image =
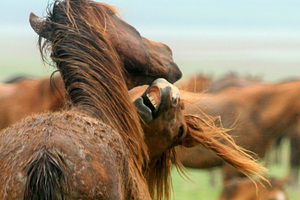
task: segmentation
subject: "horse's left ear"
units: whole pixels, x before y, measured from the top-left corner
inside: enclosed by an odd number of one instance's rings
[[[32,12],[30,14],[29,20],[30,24],[33,29],[38,35],[47,39],[50,39],[51,35],[49,31],[47,31],[49,27],[49,26],[46,20],[40,17],[39,17]]]

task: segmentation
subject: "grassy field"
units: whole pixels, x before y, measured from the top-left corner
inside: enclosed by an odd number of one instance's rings
[[[222,178],[220,169],[214,169],[214,173],[216,174],[217,182],[215,187],[211,186],[210,181],[210,173],[206,170],[188,169],[188,176],[191,180],[184,179],[180,176],[175,168],[172,170],[172,174],[174,189],[174,195],[173,199],[178,200],[212,200],[216,199],[219,195],[222,189]],[[268,174],[271,176],[279,178],[279,179],[285,177],[288,173],[288,160],[289,146],[286,141],[284,145],[283,144],[282,159],[281,164],[277,165],[268,166]],[[285,187],[289,196],[290,200],[300,200],[300,186],[297,188],[286,185],[288,186]]]

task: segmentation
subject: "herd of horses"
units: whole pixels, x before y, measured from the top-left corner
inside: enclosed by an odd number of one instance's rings
[[[223,167],[224,175],[224,188],[219,200],[275,199],[280,200],[288,198],[284,190],[284,181],[264,177],[265,168],[258,163],[278,138],[285,136],[292,138],[293,146],[300,148],[299,144],[300,115],[300,81],[290,81],[276,84],[264,83],[258,80],[234,81],[223,81],[224,84],[211,81],[210,77],[200,76],[172,85],[182,77],[180,69],[173,60],[171,50],[167,45],[149,40],[141,36],[139,32],[120,18],[115,8],[109,5],[88,0],[57,0],[50,6],[46,20],[30,13],[30,24],[39,37],[39,46],[43,60],[52,62],[59,73],[42,79],[23,78],[0,84],[0,187],[0,199],[42,199],[46,200],[71,199],[170,199],[172,190],[171,167],[173,164],[185,175],[184,167],[203,168]],[[292,152],[294,172],[298,171],[300,150],[296,148]],[[244,186],[249,194],[242,191]]]

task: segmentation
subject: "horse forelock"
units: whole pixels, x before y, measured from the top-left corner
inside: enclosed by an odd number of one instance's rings
[[[86,0],[67,0],[65,1],[55,1],[52,11],[50,11],[47,20],[51,25],[51,38],[47,40],[43,43],[41,37],[39,40],[41,50],[45,53],[49,45],[51,49],[51,58],[55,63],[61,74],[65,85],[67,98],[72,106],[106,123],[116,130],[123,138],[129,153],[130,159],[136,170],[141,174],[143,166],[148,160],[148,154],[146,145],[143,138],[143,133],[139,122],[137,113],[129,97],[123,74],[123,68],[119,56],[113,46],[107,34],[107,26],[114,26],[112,17],[114,17],[117,12],[107,5]]]

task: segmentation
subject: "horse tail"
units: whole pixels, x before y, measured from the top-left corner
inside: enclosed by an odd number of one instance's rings
[[[60,155],[55,155],[47,150],[41,149],[29,162],[26,168],[27,174],[27,178],[25,186],[24,195],[24,200],[64,200],[68,189],[65,170],[66,168],[62,158]]]

